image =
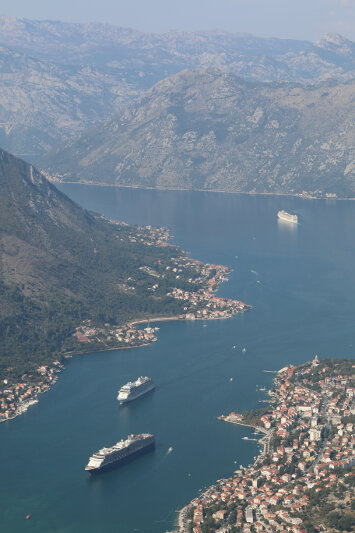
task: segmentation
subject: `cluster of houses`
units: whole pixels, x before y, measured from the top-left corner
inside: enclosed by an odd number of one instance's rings
[[[320,363],[316,357],[312,362],[298,367],[288,367],[280,371],[276,377],[270,410],[260,418],[260,426],[270,437],[269,453],[260,455],[252,467],[238,469],[231,478],[222,480],[191,502],[188,508],[193,510],[193,516],[191,520],[185,519],[179,531],[202,533],[201,525],[211,521],[211,509],[215,527],[209,531],[278,532],[307,533],[303,526],[303,516],[310,502],[311,491],[316,494],[328,488],[334,494],[340,485],[348,491],[354,490],[343,481],[354,474],[351,467],[355,464],[355,442],[353,418],[355,414],[354,365],[348,362],[347,372],[339,373],[336,362]],[[244,423],[243,415],[232,413],[222,419],[235,423]],[[348,501],[355,496],[348,494]]]
[[[249,308],[246,304],[240,301],[219,297],[209,291],[204,289],[194,292],[192,292],[176,288],[173,288],[169,295],[179,300],[183,300],[187,304],[183,308],[185,312],[185,318],[189,320],[202,319],[228,318]]]
[[[112,345],[116,347],[136,347],[148,344],[157,340],[155,334],[156,328],[148,327],[144,329],[138,329],[131,323],[121,326],[113,326],[107,323],[102,327],[93,326],[91,320],[85,320],[80,326],[76,328],[74,335],[79,342],[86,343],[100,343],[104,347],[108,347]]]
[[[168,265],[165,269],[170,270],[176,274],[177,279],[179,279],[180,275],[183,271],[188,269],[192,272],[193,276],[187,279],[188,282],[200,285],[206,287],[207,291],[212,292],[217,289],[222,282],[228,280],[227,276],[231,272],[228,266],[203,263],[194,259],[192,259],[185,255],[182,255],[177,258],[172,258],[172,266]]]
[[[54,361],[51,365],[41,365],[33,374],[23,374],[20,381],[14,384],[7,378],[2,379],[0,395],[0,422],[14,418],[26,411],[31,404],[35,403],[38,395],[49,390],[50,386],[56,382],[58,373],[64,366],[58,361]]]
[[[162,247],[171,246],[168,242],[170,238],[170,234],[169,229],[162,227],[155,227],[150,225],[146,226],[137,226],[131,227],[128,223],[111,219],[107,219],[104,215],[100,215],[101,218],[114,225],[126,230],[126,240],[122,232],[118,238],[122,241],[127,240],[133,243],[139,243],[151,246],[160,246]]]
[[[9,378],[4,378],[0,384],[0,422],[11,419],[25,412],[29,406],[37,401],[38,395],[49,390],[51,386],[56,382],[58,373],[63,369],[63,365],[59,361],[55,361],[49,365],[41,365],[33,374],[27,373],[23,374],[20,381],[15,383],[11,383]],[[157,340],[155,333],[158,328],[150,327],[143,329],[138,329],[132,324],[116,327],[106,323],[103,327],[94,327],[89,319],[77,327],[74,335],[79,342],[100,345],[106,349],[111,346],[118,347],[136,347],[146,345]]]
[[[176,318],[184,318],[189,320],[202,319],[228,318],[249,308],[246,304],[240,301],[216,296],[214,292],[222,282],[227,280],[227,276],[230,272],[229,268],[223,265],[205,264],[183,255],[177,258],[172,258],[172,265],[168,265],[164,268],[175,275],[176,279],[180,279],[182,272],[190,271],[192,275],[187,281],[196,285],[199,285],[203,288],[194,291],[184,290],[180,288],[174,288],[166,295],[182,301],[186,304],[183,309],[186,313]],[[152,275],[156,275],[149,267],[144,266],[139,268]],[[150,290],[156,290],[159,284],[155,284]]]

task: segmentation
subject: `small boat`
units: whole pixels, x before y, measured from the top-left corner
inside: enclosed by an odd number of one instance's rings
[[[168,449],[168,453],[171,453],[173,451],[173,447],[171,445]]]
[[[243,347],[242,351],[244,354],[247,350],[247,348],[245,347]]]
[[[236,345],[232,345],[234,346],[231,348],[236,349]]]
[[[234,381],[233,380],[232,376],[230,379],[230,382]]]

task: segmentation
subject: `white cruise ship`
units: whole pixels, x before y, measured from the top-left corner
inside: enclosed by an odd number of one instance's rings
[[[155,437],[151,434],[140,434],[138,435],[129,435],[126,440],[121,440],[113,446],[109,448],[102,448],[91,456],[85,470],[94,473],[112,468],[119,465],[127,462],[155,448]]]
[[[278,212],[278,218],[284,221],[297,224],[298,222],[298,216],[294,214],[291,214],[283,210],[282,210]]]
[[[129,382],[122,387],[118,392],[117,400],[123,403],[131,401],[145,394],[154,389],[155,389],[155,385],[151,378],[141,376],[134,382]]]

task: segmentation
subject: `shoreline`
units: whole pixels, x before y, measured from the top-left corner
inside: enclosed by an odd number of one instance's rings
[[[266,434],[257,442],[264,445],[253,462],[246,467],[242,466],[231,474],[225,476],[196,496],[181,509],[176,532],[187,533],[192,530],[201,532],[201,524],[206,523],[207,531],[228,531],[232,520],[238,531],[255,531],[249,526],[253,523],[256,531],[293,531],[297,533],[309,531],[313,523],[321,524],[321,529],[328,531],[333,508],[328,505],[321,505],[320,501],[331,504],[335,501],[344,502],[349,517],[353,514],[351,507],[353,488],[347,480],[353,473],[355,458],[353,450],[353,423],[349,407],[353,400],[354,368],[353,359],[325,359],[321,362],[316,355],[313,360],[296,366],[291,364],[281,369],[274,380],[276,401],[270,400],[270,408],[260,418],[260,423],[264,424],[265,428],[259,427],[259,417],[253,415],[252,422],[248,423],[240,414],[233,412],[228,415],[222,415],[217,418],[230,423],[253,428]],[[319,493],[318,500],[314,501],[312,495]],[[330,402],[334,396],[337,402]]]
[[[182,315],[177,315],[175,316],[165,316],[151,317],[133,320],[127,323],[133,326],[140,324],[144,324],[152,322],[185,321],[190,322],[199,321],[222,320],[233,318],[234,315],[223,317],[216,317],[208,318],[208,317],[189,319]],[[70,359],[75,356],[89,354],[97,352],[99,353],[117,350],[127,350],[149,346],[157,340],[152,341],[133,346],[123,346],[95,348],[90,350],[89,346],[82,350],[74,350],[70,352],[65,352],[61,355],[66,359]],[[53,380],[48,388],[42,392],[39,392],[32,397],[27,399],[25,402],[19,404],[14,414],[8,418],[0,419],[0,423],[7,422],[20,416],[26,412],[30,406],[39,402],[39,396],[49,391],[56,382],[58,378],[57,376],[54,382]],[[65,369],[65,365],[55,374],[59,375]],[[243,310],[236,314],[240,314],[244,312]],[[55,367],[58,371],[58,367],[52,366]]]
[[[265,428],[251,424],[249,424],[235,420],[228,420],[225,415],[221,415],[217,417],[218,419],[228,423],[249,427],[265,434],[269,433],[268,432]]]
[[[235,315],[226,316],[212,317],[211,318],[205,317],[186,318],[182,316],[172,317],[160,317],[156,319],[152,318],[151,319],[147,319],[131,322],[129,323],[133,325],[147,323],[151,322],[153,323],[157,322],[176,321],[185,321],[190,322],[203,321],[226,320],[234,317]],[[238,315],[246,311],[244,310],[240,311],[242,312],[237,313]],[[246,310],[248,310],[252,307],[248,307]]]
[[[227,420],[225,415],[221,415],[216,418],[225,422],[250,428],[265,434],[258,440],[257,445],[262,443],[263,449],[259,451],[252,465],[254,467],[258,466],[259,461],[263,460],[267,453],[267,441],[272,434],[273,430],[270,431],[255,425],[242,422],[235,420]],[[188,533],[188,528],[185,521],[186,515],[188,511],[191,507],[191,502],[190,502],[177,511],[178,517],[175,532],[178,533]],[[203,492],[198,496],[200,497],[209,492],[215,486],[212,484]],[[224,479],[229,479],[232,474],[223,478]]]
[[[181,188],[155,187],[132,185],[98,183],[86,181],[70,181],[62,180],[51,177],[48,177],[45,173],[45,177],[53,184],[72,184],[89,186],[100,187],[108,187],[117,188],[149,190],[177,192],[181,191],[184,192],[197,192],[214,193],[231,195],[264,196],[273,196],[282,197],[299,198],[305,200],[326,200],[349,201],[355,201],[355,197],[328,197],[324,196],[320,197],[308,196],[302,195],[301,193],[297,194],[277,192],[258,192],[236,191],[213,190],[209,189],[187,188]]]
[[[158,314],[151,316],[143,313],[138,317],[127,318],[124,324],[116,325],[112,324],[98,325],[92,325],[91,319],[82,321],[75,329],[73,335],[77,341],[71,349],[61,352],[62,361],[71,358],[75,355],[82,355],[92,353],[137,348],[150,345],[159,339],[153,334],[154,328],[141,329],[136,327],[141,324],[146,324],[181,320],[202,321],[231,318],[251,308],[252,307],[238,300],[218,297],[215,294],[221,283],[228,280],[227,276],[231,271],[227,266],[204,264],[196,260],[196,273],[200,274],[199,283],[201,288],[191,292],[173,288],[168,295],[180,300],[188,300],[189,306],[185,307],[186,313],[172,314]],[[42,392],[47,392],[55,381],[52,376],[65,368],[57,361],[53,361],[39,367],[34,374],[40,373],[43,377],[40,386],[36,386],[36,378],[30,379],[35,376],[22,376],[22,380],[28,377],[27,381],[14,383],[10,382],[8,387],[1,392],[1,402],[0,421],[6,421],[11,420],[24,413],[29,406],[28,402],[34,402]],[[183,260],[181,267],[186,267]],[[179,260],[174,261],[180,266]],[[7,379],[3,383],[8,384]]]
[[[142,324],[153,322],[164,322],[169,321],[186,320],[186,318],[181,315],[178,315],[174,316],[165,316],[167,317],[162,316],[154,318],[150,317],[146,319],[139,319],[131,321],[128,323],[133,325]]]
[[[25,402],[18,407],[19,411],[19,412],[8,418],[3,420],[0,420],[0,423],[6,422],[12,420],[13,420],[23,414],[33,405],[37,404],[39,401],[38,397],[40,394],[39,394],[35,397]],[[41,393],[42,394],[49,391],[45,391]]]
[[[135,325],[160,322],[177,321],[195,322],[198,321],[203,321],[207,322],[217,320],[227,320],[234,317],[236,315],[217,317],[210,317],[212,318],[204,317],[197,317],[193,319],[186,318],[183,315],[167,316],[167,317],[162,316],[158,317],[151,317],[143,319],[139,319],[128,322],[128,324]],[[149,346],[156,341],[152,341],[150,342],[141,344],[134,346],[122,346],[101,348],[91,349],[93,350],[88,349],[77,351],[66,352],[61,355],[67,359],[74,357],[72,356],[89,354],[97,352],[104,352],[118,350],[126,350]],[[236,314],[241,314],[246,311],[243,310]],[[245,310],[249,310],[252,307],[249,307]]]
[[[259,461],[266,456],[267,452],[267,447],[268,443],[267,442],[270,436],[272,435],[273,431],[272,429],[268,430],[259,426],[235,420],[229,420],[223,415],[219,415],[218,419],[228,423],[234,424],[242,426],[251,428],[259,432],[264,434],[264,436],[258,439],[258,444],[262,443],[263,451],[260,451],[253,464],[255,467]]]
[[[49,386],[48,382],[46,385],[46,389],[41,391],[37,391],[33,396],[20,403],[17,407],[16,411],[12,415],[7,418],[1,418],[0,423],[4,423],[13,420],[27,412],[28,409],[33,405],[39,403],[39,397],[44,394],[50,391],[52,387],[58,380],[59,374],[66,368],[62,363],[62,366],[58,368],[56,365],[50,367],[56,369],[56,374]]]

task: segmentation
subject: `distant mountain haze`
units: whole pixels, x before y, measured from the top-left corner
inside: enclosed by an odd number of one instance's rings
[[[247,34],[233,34],[223,31],[186,32],[174,31],[163,34],[146,33],[99,23],[75,24],[50,21],[36,21],[0,16],[0,146],[32,161],[61,142],[110,117],[159,81],[186,69],[216,69],[237,74],[248,80],[273,82],[282,80],[305,84],[317,84],[332,79],[344,82],[354,79],[355,67],[355,44],[337,34],[328,35],[317,43],[293,40],[255,37]]]
[[[235,75],[215,70],[202,71],[184,71],[161,81],[115,116],[54,149],[39,161],[39,165],[50,177],[64,181],[156,188],[216,190],[230,192],[289,193],[298,195],[304,191],[321,196],[332,193],[342,197],[355,197],[355,134],[354,130],[355,108],[355,83],[351,82],[339,84],[334,82],[308,87],[291,83],[262,83],[244,80]]]

